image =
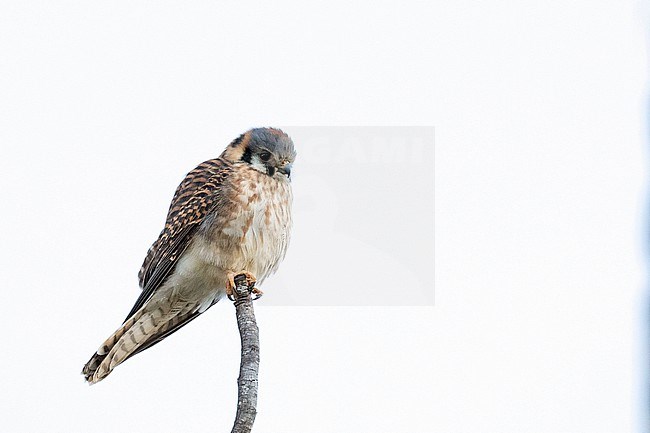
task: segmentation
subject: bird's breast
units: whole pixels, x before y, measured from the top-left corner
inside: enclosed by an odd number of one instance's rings
[[[223,269],[236,271],[246,270],[254,274],[260,283],[268,276],[276,271],[286,252],[289,243],[291,224],[291,208],[292,196],[290,184],[287,180],[274,178],[261,174],[245,172],[234,178],[229,192],[208,222],[209,226],[203,232],[203,249],[206,261]]]

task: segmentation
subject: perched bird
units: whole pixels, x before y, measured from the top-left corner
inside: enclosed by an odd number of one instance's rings
[[[244,273],[250,283],[261,284],[267,277],[276,271],[286,252],[290,237],[292,196],[290,180],[291,168],[296,155],[292,140],[282,130],[271,128],[256,128],[248,131],[230,143],[218,158],[205,161],[189,173],[177,188],[169,209],[164,229],[148,251],[139,273],[139,280],[142,292],[124,322],[100,347],[83,368],[82,373],[91,385],[102,380],[118,365],[130,357],[152,346],[179,329],[214,305],[224,295],[233,295],[234,276]],[[259,297],[262,293],[258,288],[253,291]]]

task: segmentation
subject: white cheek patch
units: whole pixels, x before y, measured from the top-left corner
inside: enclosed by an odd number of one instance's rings
[[[259,158],[257,155],[253,155],[251,159],[251,166],[256,170],[265,174],[267,173],[267,169],[265,165]]]

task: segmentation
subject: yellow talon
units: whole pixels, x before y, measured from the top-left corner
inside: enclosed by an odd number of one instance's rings
[[[246,278],[246,282],[248,287],[253,287],[256,281],[256,277],[251,273],[247,271],[243,270],[239,272],[234,272],[230,271],[227,273],[226,292],[227,297],[231,300],[234,300],[234,290],[236,286],[234,279],[237,276],[243,274]],[[262,293],[259,289],[253,288],[252,292],[258,295],[256,299],[260,297]]]

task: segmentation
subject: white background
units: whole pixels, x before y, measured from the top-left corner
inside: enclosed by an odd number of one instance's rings
[[[200,161],[217,155],[226,143],[252,125],[434,125],[436,130],[435,306],[269,306],[256,308],[263,346],[256,432],[370,432],[374,433],[487,432],[633,432],[645,430],[647,297],[644,265],[647,216],[646,177],[646,61],[643,4],[623,1],[582,1],[330,2],[308,3],[3,1],[0,5],[0,100],[2,271],[0,382],[1,432],[229,431],[234,417],[239,348],[232,305],[224,301],[170,339],[126,362],[102,383],[88,388],[78,372],[97,346],[119,324],[138,294],[135,276],[146,249],[159,232],[171,194],[183,175]],[[309,281],[340,272],[330,266],[339,251],[330,244],[319,252],[326,269],[293,265],[269,283],[268,298],[279,281],[310,291]],[[312,181],[327,185],[328,171],[299,177],[299,159],[293,184],[308,191]],[[397,298],[409,296],[409,284],[378,287]],[[419,222],[408,215],[426,209],[426,200],[404,213],[403,226]],[[431,276],[434,269],[406,263],[408,271]],[[293,240],[319,237],[296,226]],[[376,273],[394,276],[398,270],[376,266]],[[357,220],[370,218],[364,209],[351,209]],[[402,230],[400,224],[387,228],[393,237]],[[345,274],[358,263],[340,263]],[[308,153],[309,144],[297,143],[299,152]],[[358,179],[373,167],[360,165]],[[368,258],[360,255],[358,265],[368,267]]]

